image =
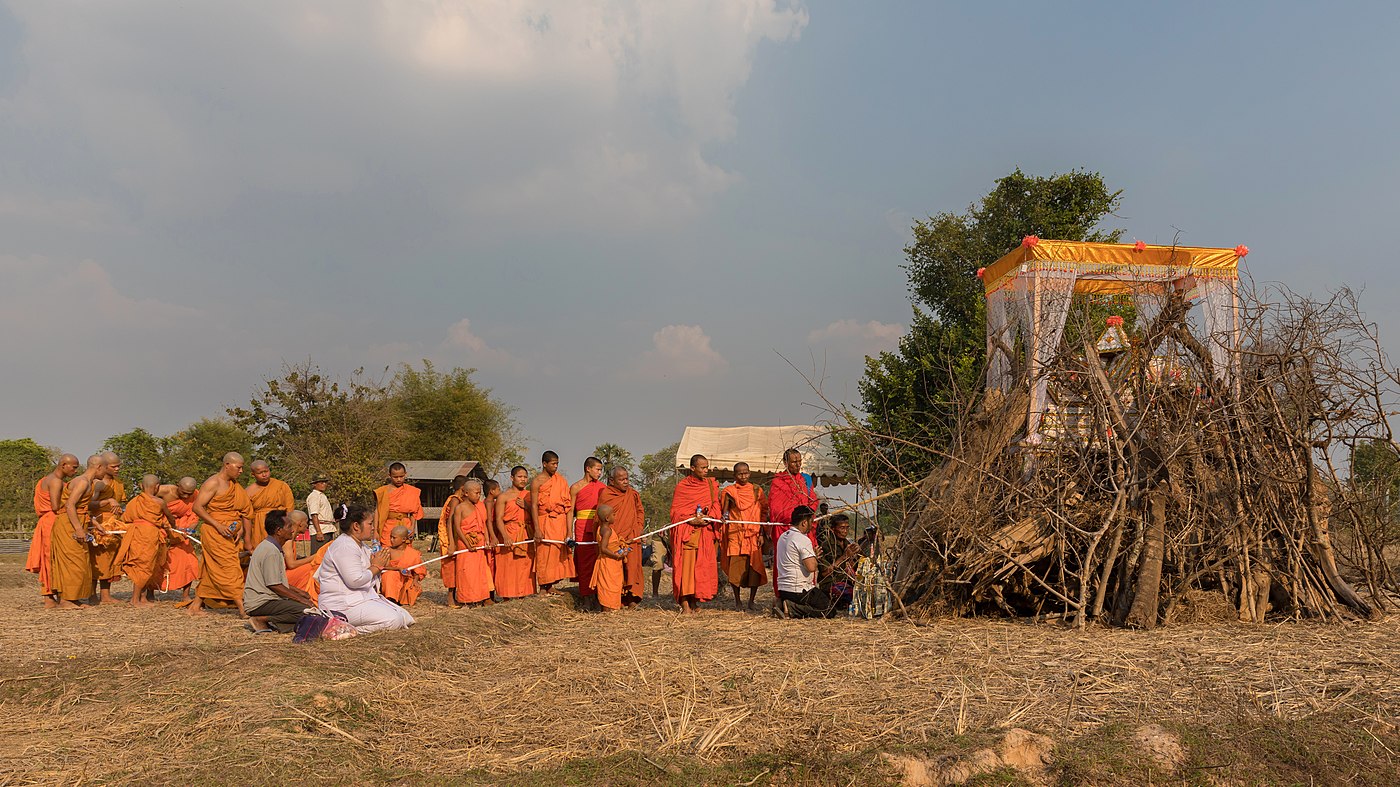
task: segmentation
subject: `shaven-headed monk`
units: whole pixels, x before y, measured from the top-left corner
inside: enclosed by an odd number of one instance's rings
[[[401,524],[408,528],[411,535],[417,535],[416,521],[423,518],[420,489],[406,482],[407,474],[406,466],[400,462],[395,462],[389,466],[389,483],[380,487],[375,490],[378,533],[381,547],[388,547],[391,542],[391,534],[393,527]]]
[[[63,488],[69,478],[76,474],[79,466],[79,459],[71,454],[63,454],[52,472],[40,479],[36,484],[33,500],[34,511],[38,519],[30,544],[25,570],[38,575],[41,594],[46,608],[52,608],[58,605],[50,576],[52,527],[57,517],[57,509],[62,498]]]
[[[741,588],[749,588],[747,609],[754,610],[757,589],[767,582],[763,561],[764,535],[762,525],[749,523],[768,522],[767,500],[761,487],[750,483],[751,473],[748,463],[740,462],[733,466],[735,483],[725,487],[721,493],[725,518],[721,561],[727,578],[733,590],[735,610],[740,610]]]
[[[239,482],[243,472],[244,460],[240,453],[230,452],[224,456],[221,469],[202,484],[192,507],[201,522],[202,554],[201,577],[196,594],[188,609],[191,614],[203,614],[203,606],[235,606],[241,616],[245,616],[243,604],[244,574],[240,561],[240,542],[251,531],[252,507],[245,491]]]
[[[511,469],[511,487],[498,497],[493,514],[499,545],[496,551],[494,578],[498,596],[504,600],[532,595],[536,592],[533,573],[533,529],[530,522],[532,508],[529,504],[529,471],[522,465]]]
[[[295,509],[295,498],[290,487],[280,479],[273,478],[270,466],[265,460],[256,459],[248,466],[254,482],[245,489],[253,511],[251,532],[243,548],[251,552],[266,536],[265,517],[270,510],[291,511]]]
[[[591,577],[598,550],[597,545],[583,543],[597,541],[597,534],[595,517],[599,494],[606,485],[600,480],[604,469],[601,460],[590,456],[584,463],[584,476],[570,487],[572,505],[574,516],[573,538],[578,542],[574,550],[575,573],[581,598],[587,599],[592,597],[594,592]]]
[[[452,510],[463,498],[462,490],[469,477],[462,475],[456,475],[451,482],[452,493],[443,504],[439,519],[437,540],[439,555],[451,555],[454,549],[455,539],[452,533]],[[438,561],[440,577],[447,592],[446,596],[448,604],[454,608],[459,606],[454,593],[456,578],[455,557],[450,556]]]
[[[285,521],[292,529],[292,536],[282,544],[282,550],[285,567],[289,576],[294,570],[310,563],[314,556],[299,557],[297,546],[298,537],[309,532],[310,526],[310,518],[308,514],[299,510],[288,510],[285,514]]]
[[[672,522],[683,522],[672,529],[673,593],[682,613],[695,613],[697,604],[711,599],[718,593],[718,574],[715,543],[716,526],[705,518],[719,519],[721,511],[717,482],[708,477],[709,463],[704,455],[696,454],[690,459],[690,473],[676,485],[670,514]]]
[[[94,499],[99,510],[94,525],[95,542],[92,551],[100,601],[104,603],[112,601],[110,587],[112,582],[121,579],[122,570],[118,557],[122,539],[121,534],[109,532],[124,529],[121,518],[127,495],[123,482],[119,479],[120,457],[114,452],[108,451],[101,454],[105,467],[101,483],[94,485]]]
[[[608,505],[613,511],[612,530],[624,546],[631,547],[622,561],[622,578],[621,601],[624,606],[633,606],[641,602],[644,593],[642,556],[640,545],[637,540],[642,534],[645,521],[645,513],[639,493],[630,487],[629,471],[623,467],[615,467],[610,470],[608,483],[599,495],[599,505]]]
[[[463,488],[464,498],[453,510],[453,528],[455,536],[454,551],[463,550],[456,557],[457,571],[455,593],[457,601],[462,604],[493,604],[491,597],[494,586],[494,582],[485,554],[485,549],[488,545],[487,526],[488,521],[483,499],[483,484],[475,479],[469,479]]]
[[[91,550],[91,522],[97,512],[94,503],[94,484],[100,484],[107,465],[100,454],[88,458],[85,471],[75,477],[62,489],[51,536],[50,580],[60,608],[77,608],[79,601],[88,600],[94,595],[96,585]]]
[[[559,457],[554,451],[545,451],[542,456],[542,471],[531,484],[530,498],[534,505],[536,582],[540,593],[558,593],[553,584],[575,576],[575,567],[572,552],[565,542],[571,537],[569,524],[572,501],[569,484],[563,474],[558,471]]]
[[[164,581],[163,568],[166,562],[167,532],[176,522],[164,501],[157,495],[160,485],[158,476],[147,474],[141,479],[141,490],[125,507],[122,518],[127,530],[121,540],[117,561],[121,569],[134,585],[130,603],[134,606],[140,606],[154,600],[154,594]]]
[[[200,519],[194,514],[192,506],[199,490],[198,482],[194,478],[185,476],[175,485],[162,485],[157,493],[176,520],[175,527],[168,532],[167,559],[163,571],[162,591],[180,591],[183,601],[193,597],[193,582],[199,578],[199,559],[193,548],[193,544],[186,531],[192,532],[198,529]]]
[[[314,604],[318,598],[319,588],[315,579],[315,574],[323,562],[324,557],[332,542],[327,542],[302,563],[288,570],[287,575],[289,585],[308,594]],[[284,557],[286,552],[284,547]]]
[[[769,487],[769,510],[771,521],[776,523],[768,535],[775,549],[778,539],[789,529],[793,511],[799,507],[805,507],[815,512],[820,508],[820,499],[801,471],[803,455],[795,448],[788,448],[783,455],[785,471],[774,475]],[[773,580],[775,595],[778,591],[776,567]],[[814,528],[811,539],[814,544],[817,540]]]
[[[598,558],[590,578],[599,606],[607,610],[617,610],[623,606],[623,564],[632,551],[638,551],[621,539],[614,528],[615,512],[611,506],[601,502],[597,507],[597,520]]]
[[[423,562],[423,556],[412,544],[409,532],[405,526],[399,525],[391,532],[390,561],[381,574],[381,592],[384,597],[402,606],[408,607],[414,605],[422,592],[422,580],[427,576],[427,567],[418,565]]]

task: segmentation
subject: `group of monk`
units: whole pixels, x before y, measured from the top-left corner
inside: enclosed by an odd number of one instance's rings
[[[138,493],[129,499],[120,478],[120,457],[111,452],[91,456],[81,474],[77,457],[67,453],[35,486],[34,507],[38,520],[25,568],[37,574],[45,607],[67,608],[111,602],[111,583],[125,576],[134,584],[130,604],[149,604],[158,591],[178,591],[191,614],[210,606],[243,609],[246,558],[267,536],[268,515],[275,511],[278,533],[289,527],[291,538],[274,540],[283,550],[289,584],[316,601],[316,572],[329,544],[303,556],[295,545],[309,530],[324,533],[323,515],[298,512],[292,489],[261,459],[250,463],[251,483],[243,486],[244,458],[235,452],[225,455],[220,469],[200,485],[190,476],[168,485],[152,474],[142,477]],[[424,514],[420,490],[408,482],[404,464],[390,464],[387,482],[374,492],[378,559],[388,569],[380,574],[382,596],[405,607],[417,603],[430,564],[436,561],[450,607],[485,605],[531,595],[561,593],[560,583],[573,580],[587,606],[612,611],[637,605],[643,598],[643,551],[647,512],[625,466],[606,469],[598,458],[587,458],[581,479],[571,485],[559,469],[559,455],[546,450],[537,475],[522,466],[512,467],[508,488],[493,481],[457,476],[438,520],[438,559],[428,562],[412,543]],[[676,484],[668,524],[645,535],[666,540],[656,546],[671,556],[674,600],[685,613],[718,595],[721,572],[733,590],[735,609],[741,608],[741,589],[748,589],[748,608],[752,610],[757,590],[768,581],[763,551],[780,537],[794,510],[820,503],[809,478],[801,473],[801,453],[791,448],[767,491],[750,481],[751,471],[742,461],[733,467],[734,482],[720,487],[702,454],[691,458],[687,475]],[[324,498],[326,479],[317,476],[312,487]]]

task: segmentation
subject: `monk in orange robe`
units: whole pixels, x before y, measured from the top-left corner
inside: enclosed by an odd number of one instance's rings
[[[317,571],[323,562],[325,554],[333,541],[327,543],[318,549],[311,557],[309,562],[287,572],[288,585],[307,593],[314,605],[318,600],[319,592],[319,584],[315,577]]]
[[[762,488],[750,482],[751,472],[747,463],[741,462],[733,466],[735,482],[721,490],[722,507],[726,514],[723,529],[722,563],[727,578],[733,590],[735,609],[740,610],[741,588],[749,588],[748,610],[754,610],[757,589],[767,582],[763,559],[764,539],[763,526],[755,523],[767,521],[767,501]]]
[[[395,462],[389,466],[389,483],[375,489],[376,511],[381,547],[388,547],[391,542],[390,535],[394,526],[402,524],[409,529],[411,535],[417,536],[416,522],[425,516],[421,505],[421,494],[418,488],[405,482],[408,474],[405,465],[400,462]]]
[[[122,569],[117,557],[121,544],[121,534],[109,532],[125,530],[121,516],[127,497],[124,485],[119,477],[120,459],[116,453],[109,451],[101,454],[106,467],[101,485],[94,485],[94,499],[99,509],[94,525],[95,542],[92,551],[100,601],[104,603],[112,601],[110,589],[111,583],[120,579],[122,575]]]
[[[310,526],[310,518],[305,512],[295,509],[286,512],[284,521],[293,528],[291,538],[282,543],[282,552],[284,563],[289,579],[294,571],[307,565],[313,560],[313,554],[300,558],[297,547],[299,537],[309,532]],[[305,591],[304,587],[298,589]]]
[[[192,597],[194,581],[199,578],[199,559],[194,550],[193,543],[185,531],[198,530],[199,518],[194,514],[192,506],[200,488],[195,478],[186,476],[174,485],[161,485],[157,495],[166,502],[167,508],[175,518],[175,528],[167,532],[167,559],[162,571],[164,577],[160,590],[165,591],[175,590],[181,592],[182,600]]]
[[[542,472],[531,482],[530,497],[534,505],[535,543],[535,578],[541,593],[559,592],[552,587],[555,583],[575,576],[575,567],[571,550],[565,542],[572,536],[569,526],[572,498],[568,481],[558,470],[559,458],[554,451],[546,451],[542,456]]]
[[[290,487],[284,481],[272,477],[270,465],[265,460],[255,460],[248,466],[254,481],[245,489],[253,511],[251,533],[243,548],[251,553],[261,541],[267,539],[265,524],[267,513],[273,510],[288,512],[295,510],[295,498]]]
[[[203,606],[235,606],[241,616],[245,616],[243,604],[244,575],[240,559],[240,544],[251,528],[252,507],[245,490],[239,482],[244,468],[244,458],[234,451],[224,455],[222,468],[202,484],[192,507],[201,522],[202,553],[201,576],[195,597],[189,607],[190,614],[203,614]]]
[[[92,538],[91,523],[97,511],[93,501],[95,484],[100,485],[106,470],[106,462],[99,454],[88,458],[85,471],[75,477],[62,489],[51,534],[50,555],[50,583],[57,597],[58,608],[77,608],[78,602],[93,598],[96,586],[91,547]]]
[[[427,576],[427,567],[418,565],[424,561],[420,551],[413,547],[407,528],[401,525],[395,527],[391,534],[390,558],[389,562],[380,575],[381,581],[381,592],[384,597],[405,607],[414,606],[422,591],[422,580]]]
[[[673,594],[683,613],[696,611],[696,605],[712,599],[718,593],[718,574],[715,541],[717,527],[705,518],[719,519],[721,511],[717,482],[708,476],[709,462],[703,455],[696,454],[690,459],[690,473],[676,485],[671,510],[671,522],[682,522],[672,529],[671,547],[673,559]]]
[[[533,573],[533,531],[530,525],[531,507],[529,503],[529,471],[521,465],[511,470],[511,488],[500,495],[495,503],[494,520],[499,545],[496,551],[494,575],[497,594],[503,600],[528,596],[536,592]]]
[[[176,523],[164,501],[157,496],[160,485],[158,476],[147,474],[141,480],[141,492],[128,503],[121,518],[127,527],[118,552],[118,564],[134,586],[130,603],[134,606],[140,606],[154,600],[154,594],[164,581],[163,570],[166,559],[166,531]]]
[[[614,527],[615,515],[614,509],[606,503],[599,503],[597,507],[597,537],[598,541],[597,558],[590,580],[600,607],[607,610],[617,610],[623,606],[623,565],[628,555],[634,551],[640,551],[619,538]]]
[[[645,521],[645,513],[639,493],[630,487],[630,474],[625,467],[613,467],[610,473],[608,483],[600,493],[599,505],[608,505],[613,513],[612,529],[622,545],[633,548],[626,552],[622,564],[622,603],[626,606],[633,606],[641,602],[644,593],[642,555],[640,545],[637,540],[642,534]]]
[[[443,504],[438,523],[437,540],[439,555],[451,555],[455,542],[451,526],[453,509],[462,499],[462,489],[468,479],[467,475],[459,475],[454,477],[451,483],[452,493]],[[446,596],[449,606],[458,607],[454,592],[456,579],[455,557],[448,556],[438,561],[440,578],[447,592]]]
[[[462,604],[493,603],[491,598],[494,583],[484,549],[488,547],[487,524],[487,514],[483,500],[483,484],[475,479],[469,479],[463,488],[464,498],[453,511],[456,556],[456,585],[454,590],[457,601]]]
[[[25,571],[37,574],[41,593],[46,608],[54,608],[58,604],[50,577],[52,527],[57,517],[57,507],[62,498],[63,488],[68,479],[76,474],[79,464],[78,458],[71,454],[63,454],[52,472],[40,479],[36,484],[33,500],[33,506],[37,519],[25,565]]]
[[[597,554],[596,544],[587,543],[597,541],[596,524],[595,520],[599,494],[606,485],[600,479],[604,468],[602,462],[595,457],[589,457],[584,464],[584,476],[570,487],[571,501],[574,518],[573,538],[577,542],[573,553],[576,578],[581,598],[588,599],[593,595],[591,575]]]

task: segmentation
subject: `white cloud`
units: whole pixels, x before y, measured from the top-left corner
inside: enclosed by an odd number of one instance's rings
[[[481,367],[492,367],[517,372],[523,371],[528,367],[525,362],[508,351],[492,346],[474,332],[469,318],[463,318],[450,327],[444,346],[447,355],[454,360],[461,359],[472,366]]]
[[[820,345],[853,350],[865,355],[870,355],[891,349],[896,346],[906,330],[905,325],[885,323],[873,320],[864,322],[852,319],[843,319],[831,323],[821,328],[811,331],[807,338],[809,344]]]
[[[653,348],[641,355],[641,363],[637,370],[640,376],[655,379],[704,377],[722,372],[728,368],[728,361],[711,346],[711,338],[697,325],[669,325],[655,332],[652,338]]]

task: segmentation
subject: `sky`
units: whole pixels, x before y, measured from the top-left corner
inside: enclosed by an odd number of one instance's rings
[[[249,400],[263,379],[308,358],[332,375],[420,362],[475,368],[477,380],[515,410],[531,456],[551,448],[574,470],[595,444],[614,441],[640,456],[677,441],[686,425],[805,424],[826,418],[821,400],[856,404],[865,355],[893,348],[911,318],[902,254],[916,219],[965,208],[1016,167],[1036,176],[1088,168],[1124,193],[1120,212],[1105,223],[1144,241],[1249,248],[1248,273],[1311,294],[1351,285],[1391,346],[1400,338],[1400,277],[1381,237],[1394,225],[1400,176],[1400,5],[1271,3],[561,2],[290,0],[274,3],[0,1],[0,351],[4,370],[0,438],[28,437],[82,455],[135,426],[163,435]]]

